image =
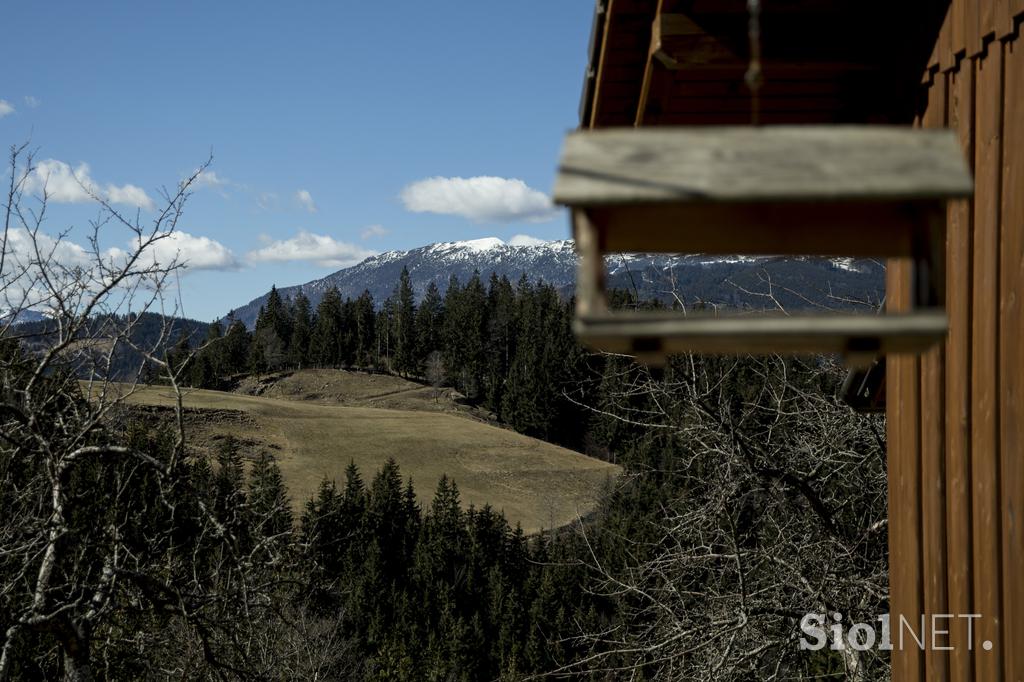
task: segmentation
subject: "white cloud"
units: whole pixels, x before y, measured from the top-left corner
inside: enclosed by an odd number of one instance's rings
[[[237,268],[239,264],[232,251],[219,242],[208,237],[194,235],[181,231],[176,231],[166,235],[148,248],[144,257],[162,265],[167,265],[174,261],[184,265],[187,270],[227,270]]]
[[[540,239],[529,235],[521,234],[517,234],[510,238],[507,243],[511,246],[538,246],[547,243],[547,240]]]
[[[352,244],[338,241],[329,236],[300,231],[296,236],[289,239],[270,242],[263,247],[248,254],[248,259],[254,262],[273,262],[306,261],[325,267],[345,267],[355,264],[376,253]]]
[[[25,192],[41,194],[45,187],[49,200],[59,203],[75,203],[92,201],[90,193],[112,203],[127,205],[149,210],[154,209],[154,203],[142,188],[129,184],[119,186],[112,184],[101,186],[90,177],[88,164],[82,162],[74,170],[66,163],[52,158],[38,162],[25,183]]]
[[[33,96],[29,95],[24,95],[23,99],[26,105],[31,108],[37,108],[42,103],[39,99]]]
[[[365,228],[361,233],[361,239],[366,240],[372,238],[386,236],[390,231],[381,225],[372,225]]]
[[[307,211],[312,213],[317,211],[317,208],[309,191],[305,189],[300,189],[295,193],[295,198],[301,207]]]
[[[0,292],[0,308],[22,308],[26,306],[40,306],[45,308],[50,297],[48,293],[50,287],[74,289],[82,284],[78,267],[92,274],[94,278],[85,284],[97,287],[102,281],[96,268],[98,258],[109,267],[117,268],[125,266],[129,248],[135,250],[140,242],[136,239],[125,248],[113,247],[104,249],[97,255],[90,246],[84,247],[68,238],[59,239],[41,232],[32,235],[23,227],[15,227],[8,232],[2,276],[5,285]],[[175,261],[185,266],[185,271],[201,269],[233,269],[239,264],[231,251],[215,240],[176,231],[158,240],[142,254],[139,264],[144,267],[154,262],[166,266]],[[50,283],[44,287],[41,278],[43,271],[39,260],[46,264],[45,271]]]
[[[194,179],[193,186],[198,188],[207,187],[212,187],[214,188],[228,186],[231,182],[225,178],[218,176],[215,171],[209,170],[204,170]]]
[[[15,108],[8,102],[6,100],[0,99],[0,119],[14,112]]]
[[[470,178],[452,177],[433,177],[417,181],[405,187],[400,196],[406,208],[413,212],[425,212],[449,215],[458,215],[477,222],[509,222],[520,221],[539,222],[549,220],[558,213],[547,195],[526,185],[522,180],[488,176],[479,176]]]
[[[276,208],[278,203],[278,197],[276,193],[270,192],[262,192],[257,197],[257,205],[262,210],[270,210]]]

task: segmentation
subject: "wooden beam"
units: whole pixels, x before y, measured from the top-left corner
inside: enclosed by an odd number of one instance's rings
[[[971,412],[970,370],[971,358],[972,206],[969,200],[960,200],[949,204],[947,260],[947,308],[950,319],[950,332],[946,348],[945,400],[946,416],[945,442],[946,460],[947,587],[949,612],[959,614],[972,613],[972,565],[970,456]],[[973,68],[969,60],[953,75],[949,110],[951,121],[969,158],[973,158]],[[967,648],[968,624],[964,619],[954,619],[950,626],[950,639],[956,644],[950,654],[950,682],[969,682],[974,679],[972,668],[973,651]]]
[[[578,210],[572,212],[574,239],[577,252],[579,256],[576,292],[576,312],[580,317],[597,314],[607,309],[605,293],[605,270],[603,256],[603,237],[600,230],[594,226],[584,211]]]
[[[901,618],[912,624],[917,623],[924,612],[922,572],[920,445],[918,429],[920,413],[920,399],[918,375],[919,359],[909,354],[897,354],[887,360],[887,418],[886,422],[887,444],[889,529],[889,582],[890,610],[894,647],[891,653],[892,679],[901,682],[920,682],[927,679],[923,673],[923,653],[908,637],[903,647],[897,646],[902,635]],[[889,259],[886,273],[887,315],[905,314],[912,308],[910,263],[908,259]]]
[[[782,126],[761,128],[738,126],[694,128],[614,129],[572,132],[565,141],[553,198],[558,203],[578,207],[659,202],[885,200],[965,197],[972,193],[971,178],[954,134],[944,130],[911,130],[904,127],[870,126]]]
[[[685,204],[610,206],[588,209],[590,219],[603,233],[606,252],[641,252],[770,255],[805,255],[879,257],[915,255],[915,233],[929,207],[911,203],[880,204],[840,202],[803,203],[754,202],[739,204]]]
[[[931,348],[921,356],[919,363],[920,379],[919,392],[921,404],[920,420],[921,516],[923,611],[929,618],[937,614],[948,614],[946,518],[945,434],[944,376],[945,360],[944,347],[940,345]],[[946,238],[946,214],[944,210],[932,217],[922,232],[918,255],[922,258],[916,273],[914,305],[945,305],[944,281]],[[946,648],[952,646],[948,633],[944,636],[932,634],[936,644],[925,649],[925,666],[929,680],[949,680],[949,657]],[[946,74],[940,72],[928,93],[928,105],[921,123],[927,127],[941,127],[946,125]]]
[[[947,318],[942,311],[931,310],[899,315],[877,315],[809,314],[785,316],[773,315],[685,316],[681,313],[618,312],[577,317],[574,328],[581,341],[600,350],[634,355],[641,361],[658,364],[668,355],[688,352],[722,354],[767,353],[832,353],[869,359],[879,354],[918,352],[946,338]]]
[[[975,674],[977,680],[1001,680],[1003,675],[1002,662],[1005,654],[1001,613],[1002,599],[1000,546],[1002,541],[999,463],[998,414],[1000,369],[998,364],[999,254],[999,224],[1001,180],[1002,76],[1002,45],[990,42],[986,58],[974,60],[976,93],[976,118],[975,171],[979,180],[974,206],[972,357],[971,472],[972,488],[974,612],[981,614],[974,631],[976,643],[991,642],[991,651],[976,649]]]
[[[999,250],[1000,258],[999,365],[1001,374],[999,417],[1000,474],[1002,481],[1003,555],[1002,559],[1005,666],[1006,680],[1024,680],[1024,585],[1024,344],[1020,338],[1024,325],[1024,172],[1024,160],[1019,156],[1024,150],[1024,37],[1018,37],[1014,44],[1004,43],[1004,81],[1002,206]]]
[[[643,73],[634,124],[640,126],[644,125],[644,120],[651,88],[655,75],[655,65],[654,56],[661,47],[661,22],[664,0],[659,0],[654,20],[652,24],[650,44]]]

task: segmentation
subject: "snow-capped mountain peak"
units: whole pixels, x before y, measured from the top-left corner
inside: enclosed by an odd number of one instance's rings
[[[657,297],[673,302],[677,293],[684,301],[711,301],[728,306],[764,305],[764,301],[746,292],[761,290],[766,274],[774,285],[788,287],[812,297],[856,297],[883,291],[884,274],[880,265],[872,261],[763,257],[652,254],[615,254],[607,257],[608,287],[635,290],[645,297]],[[507,277],[514,283],[524,274],[532,281],[543,280],[568,296],[574,290],[577,260],[573,240],[545,241],[521,235],[505,240],[495,237],[436,243],[404,251],[396,250],[373,255],[360,263],[305,284],[277,289],[283,297],[293,297],[301,290],[315,307],[328,289],[337,288],[343,298],[354,298],[368,290],[378,305],[392,295],[403,268],[407,268],[418,300],[432,282],[443,294],[453,276],[463,284],[477,273],[486,281],[493,274]],[[252,327],[266,294],[231,312],[235,318]],[[797,307],[807,304],[798,297],[792,303]]]

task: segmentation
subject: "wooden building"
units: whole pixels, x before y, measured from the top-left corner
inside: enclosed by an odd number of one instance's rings
[[[1024,680],[1024,95],[1024,0],[883,1],[879,0],[763,0],[759,25],[763,81],[755,111],[760,124],[898,124],[953,128],[975,176],[975,198],[951,203],[947,214],[945,307],[950,321],[947,340],[924,355],[891,355],[887,360],[886,394],[889,468],[890,596],[894,632],[902,615],[912,625],[937,614],[979,614],[979,618],[938,619],[951,630],[921,650],[913,644],[892,653],[894,680]],[[752,123],[752,99],[745,80],[752,48],[745,0],[600,0],[595,18],[590,61],[581,106],[581,127],[688,125],[746,125]],[[905,259],[892,259],[887,272],[887,306],[898,312],[911,304],[910,266]],[[966,628],[973,630],[969,649]]]

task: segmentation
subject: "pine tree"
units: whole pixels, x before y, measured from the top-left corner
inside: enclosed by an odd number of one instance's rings
[[[251,335],[242,322],[235,320],[231,320],[223,341],[223,349],[221,355],[223,364],[221,369],[222,375],[227,376],[245,371],[247,367],[250,353]]]
[[[228,533],[225,541],[234,543],[236,551],[243,551],[249,546],[249,527],[244,512],[246,505],[246,493],[244,487],[244,471],[238,443],[234,438],[229,436],[219,444],[216,454],[217,470],[214,476],[214,513]]]
[[[376,352],[376,320],[373,297],[367,289],[355,300],[354,313],[355,341],[354,348],[355,364],[360,367],[369,367],[373,362]]]
[[[394,367],[395,371],[405,376],[419,371],[416,360],[416,339],[414,294],[407,268],[403,267],[399,282],[394,295],[393,325],[394,329]]]
[[[484,365],[484,340],[486,324],[486,294],[480,280],[479,273],[475,272],[465,287],[460,287],[456,278],[452,277],[445,298],[445,311],[443,333],[445,366],[448,376],[452,378],[457,388],[470,398],[475,399],[480,397]]]
[[[423,368],[430,354],[441,350],[442,345],[442,335],[444,320],[444,304],[436,284],[432,280],[428,285],[424,296],[416,312],[416,366]]]
[[[291,319],[285,303],[281,298],[275,286],[272,286],[265,305],[261,308],[256,321],[250,363],[253,371],[259,372],[280,369],[288,361],[288,351],[291,334]]]
[[[291,313],[291,340],[288,352],[288,361],[291,366],[301,368],[305,365],[309,364],[310,346],[313,324],[309,299],[300,291],[293,301]]]
[[[489,284],[487,303],[488,312],[485,357],[485,405],[495,413],[499,413],[506,382],[516,348],[515,292],[508,278],[503,275],[500,279],[493,272]]]
[[[394,341],[392,336],[395,304],[393,298],[389,297],[377,312],[375,318],[376,347],[373,364],[378,369],[389,371],[393,368],[393,345]]]
[[[313,571],[318,583],[325,583],[339,575],[343,565],[342,558],[339,554],[336,538],[340,512],[340,504],[341,498],[333,481],[326,478],[322,480],[316,496],[307,501],[301,520],[301,533],[305,556],[315,570]]]
[[[250,475],[249,496],[250,528],[267,539],[275,539],[278,543],[286,544],[292,529],[292,518],[288,494],[279,467],[270,455],[262,452],[253,465]]]
[[[344,359],[340,351],[340,342],[343,336],[342,305],[340,295],[337,289],[333,287],[326,291],[318,306],[311,334],[309,349],[310,361],[322,367],[334,367],[343,363]]]
[[[188,338],[183,332],[175,345],[171,350],[167,352],[166,359],[170,372],[174,375],[177,382],[188,385],[190,378],[190,369],[193,362],[193,352]]]
[[[225,368],[224,327],[219,321],[214,321],[209,326],[205,337],[201,345],[202,350],[200,355],[208,367],[208,371],[215,379],[226,374]],[[205,387],[209,385],[205,383],[196,384]]]

